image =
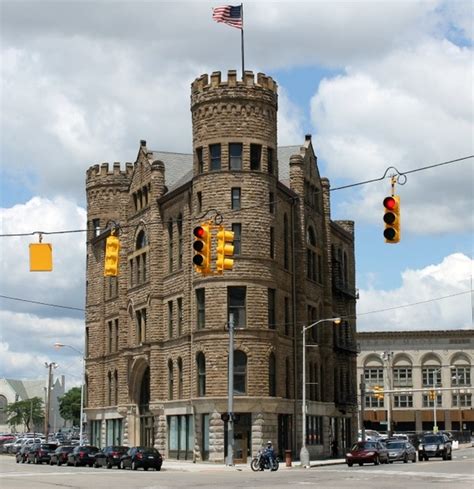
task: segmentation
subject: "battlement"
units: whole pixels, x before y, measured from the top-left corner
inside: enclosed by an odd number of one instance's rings
[[[270,77],[262,73],[258,73],[256,80],[253,71],[245,71],[244,74],[243,80],[237,80],[237,74],[236,70],[228,70],[227,81],[222,80],[220,71],[213,72],[210,76],[208,74],[204,74],[197,78],[191,85],[192,96],[197,93],[218,88],[236,88],[240,87],[249,88],[258,88],[271,91],[276,94],[277,92],[277,83]]]
[[[105,162],[104,163],[91,166],[86,173],[86,185],[91,185],[95,183],[108,184],[122,184],[128,182],[133,173],[134,167],[133,163],[127,162],[124,169],[122,171],[120,162],[114,162],[111,170],[109,170],[109,163]]]

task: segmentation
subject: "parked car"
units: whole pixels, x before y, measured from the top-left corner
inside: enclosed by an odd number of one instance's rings
[[[410,460],[414,463],[416,463],[417,456],[415,447],[409,442],[402,439],[399,440],[395,439],[391,439],[386,443],[386,447],[389,453],[389,462],[392,463],[395,461],[402,461],[406,463]]]
[[[12,442],[6,444],[5,446],[7,453],[12,453],[14,454],[18,452],[16,451],[19,451],[23,444],[23,443],[28,439],[24,437],[21,437],[17,438]]]
[[[155,470],[160,471],[162,465],[163,459],[160,453],[155,448],[145,447],[132,447],[121,457],[120,464],[120,468],[125,469],[126,467],[136,470],[141,467],[146,471],[150,468],[154,468]]]
[[[30,445],[26,445],[22,447],[17,451],[15,456],[17,464],[18,463],[25,463],[27,460],[27,456],[29,451],[31,447]]]
[[[57,444],[47,443],[40,443],[36,444],[33,444],[28,452],[27,457],[27,463],[33,462],[36,464],[40,464],[44,462],[49,463],[51,455],[51,453],[55,451],[57,447]]]
[[[114,466],[120,467],[121,456],[127,452],[129,447],[123,446],[109,446],[102,449],[102,450],[95,454],[95,458],[94,467],[98,468],[105,466],[110,469]]]
[[[72,452],[74,448],[73,446],[66,445],[62,445],[57,447],[55,451],[51,454],[50,461],[50,465],[54,465],[55,464],[59,466],[60,466],[64,463],[67,463],[68,454]]]
[[[442,434],[426,434],[421,437],[418,449],[418,458],[420,461],[427,460],[432,457],[442,457],[443,460],[452,460],[452,443],[446,435]]]
[[[78,446],[74,447],[73,451],[68,454],[67,465],[82,466],[88,465],[92,467],[94,463],[94,456],[99,450],[96,446]]]
[[[354,463],[358,463],[361,467],[365,463],[374,463],[374,465],[378,465],[380,463],[389,463],[389,456],[388,451],[380,441],[364,441],[366,442],[359,441],[353,445],[350,451],[346,455],[346,463],[350,468]]]
[[[365,441],[376,441],[382,438],[382,436],[379,432],[374,430],[366,429],[365,432]],[[362,432],[363,431],[359,430],[358,435],[358,441],[362,441]]]

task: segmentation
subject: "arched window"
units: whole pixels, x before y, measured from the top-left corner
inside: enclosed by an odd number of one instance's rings
[[[0,395],[0,425],[2,424],[6,424],[7,418],[8,418],[6,410],[7,408],[8,403],[7,399],[4,395]]]
[[[108,381],[107,382],[108,389],[107,390],[108,399],[107,400],[107,404],[108,406],[112,405],[113,386],[112,385],[112,375],[110,371],[109,370],[107,377]]]
[[[130,268],[130,286],[137,286],[147,281],[147,261],[148,239],[144,230],[140,230],[135,240],[135,252],[129,262]]]
[[[246,384],[247,362],[247,355],[243,352],[237,349],[234,353],[234,394],[246,395]]]
[[[182,399],[183,397],[183,366],[182,359],[178,358],[177,362],[178,374],[178,399]]]
[[[138,234],[136,240],[136,250],[143,248],[148,245],[148,242],[146,234],[142,229]]]
[[[344,284],[347,285],[348,281],[348,267],[347,254],[344,250],[343,255],[343,270]]]
[[[269,356],[269,367],[268,365],[269,371],[269,396],[274,397],[276,396],[276,363],[275,356],[273,352],[271,352]]]
[[[309,226],[307,232],[307,278],[316,282],[317,278],[317,265],[316,242],[316,237],[315,232],[312,226]]]
[[[173,400],[174,386],[173,365],[173,363],[171,359],[168,362],[168,400]]]
[[[182,216],[180,213],[177,220],[178,242],[178,269],[181,269],[183,264],[183,225]]]
[[[140,386],[139,399],[139,414],[149,413],[150,391],[150,369],[148,366],[143,373]]]
[[[206,368],[205,357],[203,353],[199,352],[196,359],[197,367],[197,379],[198,393],[198,397],[204,397],[206,394]]]
[[[283,234],[283,246],[284,244],[283,255],[284,267],[287,271],[289,268],[289,240],[290,238],[289,233],[288,218],[285,212],[284,216],[283,229],[284,236]]]
[[[169,268],[169,272],[173,272],[173,223],[171,219],[168,222],[168,250]]]
[[[118,373],[116,369],[114,372],[114,382],[113,380],[114,386],[114,405],[117,405],[118,403],[118,395],[119,391],[118,380]]]

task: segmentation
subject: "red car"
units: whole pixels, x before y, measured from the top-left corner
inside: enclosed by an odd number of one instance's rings
[[[364,441],[366,442],[359,441],[353,445],[350,451],[346,455],[346,463],[350,467],[357,462],[361,467],[364,463],[372,463],[377,466],[380,463],[389,463],[389,455],[388,451],[382,443],[378,441]]]

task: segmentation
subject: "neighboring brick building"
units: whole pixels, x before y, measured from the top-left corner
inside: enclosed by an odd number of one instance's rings
[[[401,391],[391,395],[391,407],[387,396],[382,400],[378,400],[372,394],[365,397],[364,427],[386,431],[389,416],[392,422],[392,429],[398,432],[432,430],[435,416],[434,400],[429,398],[429,392],[436,384],[436,424],[440,430],[451,430],[474,431],[474,415],[472,399],[472,385],[474,357],[474,334],[472,330],[452,330],[434,331],[365,332],[358,333],[357,337],[361,352],[358,358],[358,376],[364,375],[367,389],[372,389],[375,385]],[[391,408],[391,415],[387,412]]]
[[[88,219],[86,345],[87,420],[91,443],[153,444],[169,458],[224,461],[227,430],[220,414],[227,411],[228,315],[232,313],[238,328],[235,335],[234,412],[238,414],[235,430],[235,460],[244,460],[270,438],[280,452],[290,448],[295,456],[299,455],[301,430],[301,327],[321,319],[355,314],[355,274],[353,222],[330,220],[329,180],[320,177],[310,135],[301,146],[277,148],[277,85],[269,76],[247,72],[241,82],[232,70],[224,82],[219,72],[197,78],[192,85],[193,156],[150,151],[142,140],[136,161],[122,170],[119,163],[96,165],[87,171]],[[349,320],[336,327],[326,322],[307,332],[308,449],[313,457],[328,456],[333,438],[341,454],[356,432],[356,370],[355,321]],[[223,218],[223,225],[235,232],[235,268],[219,276],[204,277],[192,269],[192,229],[217,213]],[[121,265],[119,279],[103,277],[104,243],[112,223],[120,225]]]

